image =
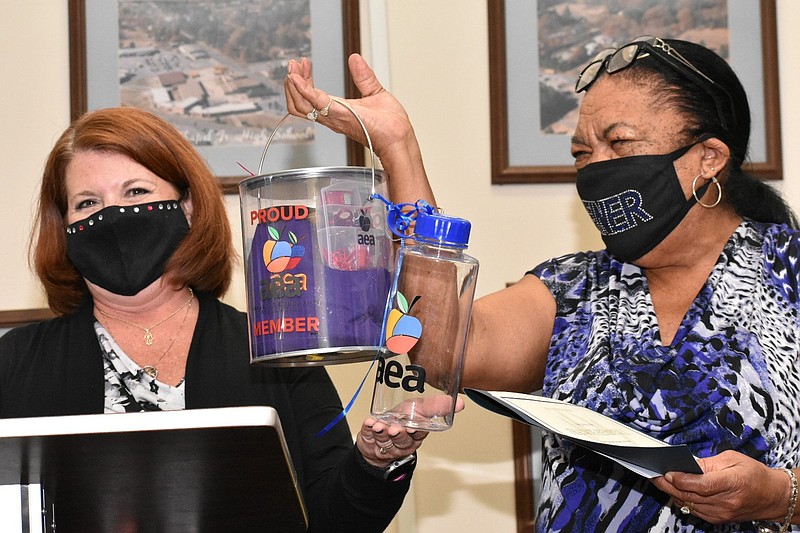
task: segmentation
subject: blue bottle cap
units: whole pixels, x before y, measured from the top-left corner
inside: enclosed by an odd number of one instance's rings
[[[466,247],[468,243],[471,227],[471,223],[467,220],[436,213],[431,214],[420,212],[416,219],[414,234],[415,238],[435,241],[441,244],[460,247]]]

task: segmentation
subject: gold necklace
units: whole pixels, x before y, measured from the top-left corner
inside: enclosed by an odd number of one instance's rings
[[[186,312],[180,325],[176,333],[173,337],[172,340],[166,349],[158,359],[151,365],[146,365],[142,367],[142,371],[149,375],[152,379],[156,379],[158,374],[158,370],[156,366],[167,354],[174,344],[180,333],[187,319],[191,307],[187,307]],[[182,307],[186,307],[185,303]]]
[[[184,308],[189,305],[193,298],[193,290],[189,287],[190,297],[182,305],[166,317],[148,328],[119,317],[114,316],[107,313],[100,309],[97,310],[103,315],[109,318],[128,324],[144,331],[145,333],[143,337],[145,345],[150,346],[154,344],[154,337],[151,330],[165,322],[171,318]]]

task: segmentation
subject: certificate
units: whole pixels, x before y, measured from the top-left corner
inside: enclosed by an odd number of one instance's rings
[[[687,445],[671,445],[636,430],[624,424],[584,407],[559,400],[526,394],[500,391],[489,391],[467,388],[465,394],[483,408],[521,422],[564,437],[615,461],[636,473],[648,478],[658,477],[669,471],[678,471],[701,474],[702,470]]]

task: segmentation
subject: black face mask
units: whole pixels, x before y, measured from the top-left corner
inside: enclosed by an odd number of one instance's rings
[[[633,156],[597,162],[588,165],[577,172],[576,188],[584,206],[600,232],[608,251],[621,261],[633,261],[643,256],[657,246],[681,221],[696,202],[694,195],[687,199],[684,195],[673,163],[698,143],[694,143],[668,154]],[[697,197],[702,197],[711,182],[707,183],[697,191]]]
[[[167,262],[189,230],[187,219],[177,200],[167,200],[131,206],[109,206],[67,227],[67,255],[80,274],[89,281],[113,293],[126,296],[135,295],[158,279],[163,273]]]

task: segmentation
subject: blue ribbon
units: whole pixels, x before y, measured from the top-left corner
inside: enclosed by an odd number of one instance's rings
[[[432,214],[436,211],[432,206],[425,201],[420,199],[413,204],[407,203],[394,204],[379,194],[373,194],[370,199],[378,199],[386,205],[387,209],[387,224],[393,233],[402,239],[410,238],[406,232],[421,211],[427,214]]]
[[[377,360],[378,356],[380,352],[377,352],[358,387],[350,400],[339,415],[338,415],[322,429],[317,433],[316,437],[321,437],[331,429],[344,418],[352,407],[360,393],[369,375],[372,368]]]

